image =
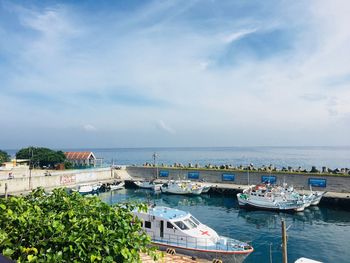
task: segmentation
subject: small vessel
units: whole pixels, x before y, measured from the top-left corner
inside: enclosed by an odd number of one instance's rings
[[[160,185],[162,185],[154,182],[155,181],[134,181],[134,184],[140,188],[147,189],[154,189],[155,186]]]
[[[283,211],[297,211],[297,212],[305,210],[305,204],[303,200],[290,198],[286,193],[282,191],[277,191],[273,189],[275,188],[269,189],[266,185],[262,184],[263,185],[254,185],[245,190],[241,193],[237,194],[237,198],[239,203],[239,206],[249,208],[254,208],[270,210]]]
[[[117,182],[109,185],[111,191],[115,190],[119,190],[123,188],[124,188],[125,184],[125,183],[121,181],[122,182]]]
[[[231,238],[218,235],[216,231],[205,225],[189,213],[184,211],[167,207],[149,207],[147,212],[134,211],[134,215],[138,217],[141,221],[143,230],[151,237],[151,242],[162,250],[173,249],[178,253],[210,260],[219,259],[226,263],[240,263],[253,251],[253,247],[246,243]]]
[[[293,263],[322,263],[322,262],[311,259],[310,259],[303,257],[298,259]]]
[[[161,191],[162,193],[173,194],[192,195],[200,195],[205,187],[187,180],[179,180],[173,181],[175,180],[171,180],[161,186]]]
[[[83,195],[88,194],[98,193],[100,189],[101,185],[99,182],[98,184],[90,185],[80,185],[78,189],[78,192]]]

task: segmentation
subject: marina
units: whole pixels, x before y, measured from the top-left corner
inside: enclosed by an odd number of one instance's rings
[[[255,251],[245,259],[245,263],[269,262],[271,257],[273,262],[282,262],[281,239],[281,219],[284,218],[288,227],[288,262],[293,262],[302,257],[312,258],[321,262],[332,262],[347,263],[350,256],[348,249],[348,241],[350,237],[350,212],[326,206],[314,206],[302,212],[294,213],[289,213],[254,210],[243,210],[239,208],[237,200],[234,195],[220,194],[209,194],[198,196],[190,196],[155,194],[150,190],[140,189],[125,189],[115,192],[100,193],[99,198],[108,204],[112,204],[129,200],[139,200],[162,206],[170,207],[190,212],[196,218],[203,223],[211,227],[224,236],[234,237],[242,241],[251,244]]]

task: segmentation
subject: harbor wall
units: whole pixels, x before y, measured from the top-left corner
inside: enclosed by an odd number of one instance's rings
[[[102,168],[98,169],[77,170],[57,171],[52,171],[51,175],[45,177],[46,170],[38,170],[32,172],[31,176],[26,174],[21,176],[17,176],[15,175],[14,179],[0,179],[0,195],[5,195],[5,184],[7,184],[7,194],[15,194],[29,191],[38,187],[42,187],[46,189],[50,189],[60,187],[73,187],[79,184],[90,183],[96,183],[102,181],[117,179],[121,179],[120,176],[126,176],[126,171],[120,171],[109,168]]]
[[[220,183],[242,185],[248,185],[248,176],[249,178],[249,184],[257,184],[262,183],[263,179],[279,184],[285,182],[293,186],[298,189],[309,189],[311,183],[312,189],[316,190],[343,193],[350,193],[350,176],[344,176],[303,173],[280,173],[276,172],[272,173],[253,171],[249,171],[249,176],[247,171],[221,170],[196,169],[176,168],[135,167],[131,166],[126,168],[126,170],[131,177],[138,178],[153,179],[157,173],[159,179],[189,179],[194,181],[201,180],[212,183]]]

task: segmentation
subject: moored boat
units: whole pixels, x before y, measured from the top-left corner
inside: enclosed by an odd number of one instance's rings
[[[253,250],[252,246],[246,243],[228,237],[220,236],[211,228],[203,224],[189,213],[181,210],[165,207],[150,207],[147,212],[134,211],[134,213],[141,221],[143,230],[150,236],[153,244],[164,250],[168,248],[172,248],[178,253],[210,260],[219,259],[226,263],[241,263]]]
[[[115,190],[119,190],[123,188],[124,188],[125,183],[123,182],[119,182],[115,183],[109,185],[111,191]]]
[[[171,180],[161,186],[161,191],[162,193],[173,194],[192,195],[200,195],[205,187],[187,180],[179,180],[173,181],[175,180]]]
[[[153,182],[155,181],[134,181],[134,184],[140,188],[147,189],[153,189],[158,186],[162,184],[158,183]]]
[[[289,198],[284,192],[270,190],[265,184],[261,185],[252,186],[245,190],[241,193],[237,194],[237,197],[240,207],[261,209],[281,211],[297,211],[297,212],[305,210],[305,204],[303,200],[297,199],[293,199]]]

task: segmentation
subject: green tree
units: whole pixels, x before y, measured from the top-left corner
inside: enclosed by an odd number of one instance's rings
[[[66,159],[66,157],[62,151],[55,151],[47,148],[41,147],[29,147],[19,150],[16,154],[16,158],[19,159],[30,159],[31,161],[32,166],[36,166],[41,167],[45,166],[48,167],[53,167],[59,163],[63,163]]]
[[[10,156],[7,152],[0,150],[0,164],[5,162],[10,161]]]
[[[149,247],[150,239],[141,229],[141,222],[131,214],[133,209],[147,209],[145,204],[120,204],[113,207],[106,204],[96,197],[84,197],[77,193],[69,194],[63,189],[55,189],[51,195],[46,195],[43,189],[37,189],[27,196],[11,197],[7,199],[0,199],[0,253],[18,262],[140,262],[139,252],[148,253],[157,259],[158,255],[154,248]]]

